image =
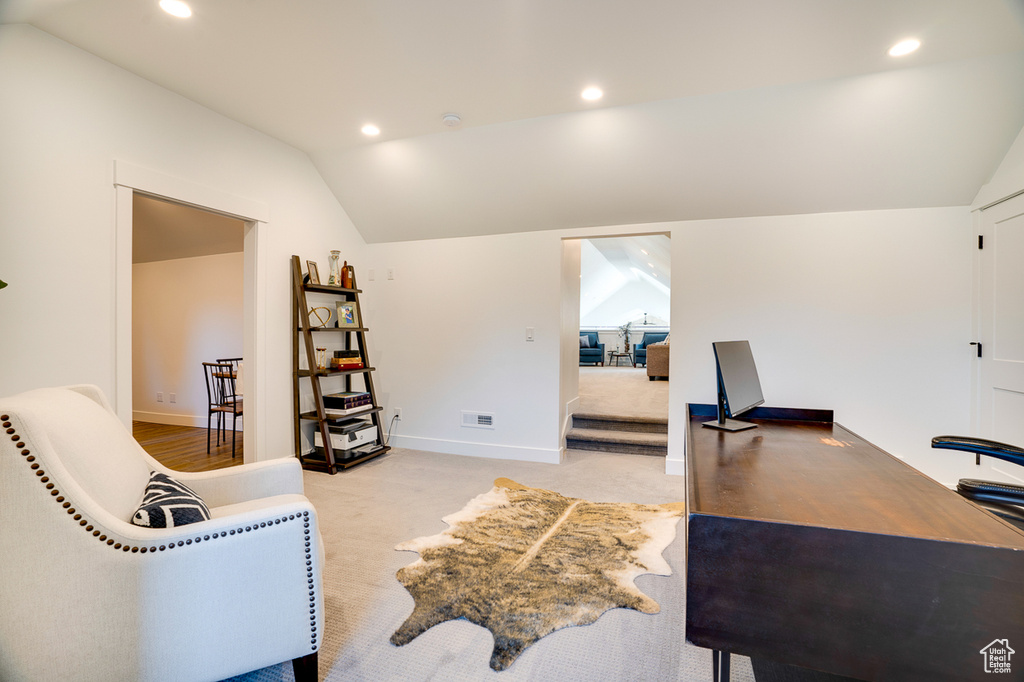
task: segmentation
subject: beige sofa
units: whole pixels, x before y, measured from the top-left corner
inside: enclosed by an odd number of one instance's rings
[[[669,342],[661,342],[652,344],[647,347],[647,362],[646,366],[648,378],[652,381],[658,378],[665,378],[667,381],[669,374],[669,352],[670,346]]]

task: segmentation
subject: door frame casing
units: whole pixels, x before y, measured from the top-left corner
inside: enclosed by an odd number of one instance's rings
[[[115,389],[111,402],[119,418],[130,430],[132,422],[132,279],[133,197],[136,192],[239,219],[245,223],[243,242],[243,353],[246,363],[246,414],[243,423],[243,451],[245,463],[257,461],[266,450],[266,406],[262,396],[265,380],[263,359],[266,352],[266,293],[262,284],[267,270],[261,237],[269,221],[269,209],[265,203],[235,196],[219,189],[168,175],[119,160],[114,160],[115,212],[114,341],[112,345]]]
[[[972,342],[982,343],[982,358],[974,357],[971,375],[971,413],[970,417],[971,433],[985,438],[1006,440],[1006,437],[994,432],[993,398],[987,390],[985,362],[995,361],[995,340],[992,336],[991,319],[986,319],[984,313],[989,303],[985,301],[986,286],[993,286],[991,279],[995,277],[992,248],[996,248],[997,244],[995,236],[989,228],[996,224],[989,221],[986,212],[993,209],[998,211],[1010,201],[1024,200],[1024,191],[1010,194],[999,200],[989,202],[973,211],[974,239],[984,239],[983,243],[974,242],[972,309]],[[977,476],[1002,480],[1010,480],[1017,485],[1023,481],[1016,467],[1005,468],[1002,462],[992,458],[979,458]],[[1018,206],[1013,208],[1018,212],[1022,209]],[[991,260],[986,267],[986,258]]]

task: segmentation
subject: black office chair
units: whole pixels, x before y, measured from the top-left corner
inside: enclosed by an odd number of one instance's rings
[[[957,488],[959,494],[1024,530],[1024,486],[971,479],[960,479]],[[1024,448],[984,439],[956,436],[937,436],[932,439],[932,448],[959,450],[976,453],[976,462],[980,463],[980,455],[995,457],[1024,467]]]

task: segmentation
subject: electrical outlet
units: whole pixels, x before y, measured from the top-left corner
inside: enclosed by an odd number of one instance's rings
[[[388,268],[386,272],[386,276],[388,280],[394,280],[395,276],[395,273],[394,268]]]
[[[169,396],[169,401],[172,405],[176,403],[176,393],[170,393]]]
[[[368,270],[368,281],[375,281],[375,270],[371,268],[369,269]]]
[[[397,421],[401,421],[402,419],[402,408],[395,408],[394,413]]]
[[[156,395],[156,401],[159,402],[163,402],[163,393],[161,392],[157,392]]]

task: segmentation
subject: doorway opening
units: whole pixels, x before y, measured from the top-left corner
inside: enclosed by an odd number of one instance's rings
[[[671,244],[667,233],[582,239],[580,246],[580,269],[579,322],[581,338],[596,339],[601,352],[597,354],[581,349],[579,368],[579,412],[668,419],[668,355],[664,346],[648,354],[648,346],[670,342]]]
[[[670,233],[651,233],[562,240],[562,308],[560,402],[565,411],[561,425],[563,450],[590,450],[668,457],[670,291],[671,293]]]
[[[132,280],[134,195],[141,194],[236,219],[243,223],[244,294],[242,334],[244,341],[244,411],[242,439],[245,463],[268,458],[266,407],[263,388],[266,382],[265,358],[267,354],[266,293],[258,284],[264,280],[268,267],[268,254],[262,236],[267,228],[269,209],[263,202],[247,199],[215,187],[176,177],[121,161],[114,161],[114,180],[116,203],[115,343],[112,348],[115,370],[115,390],[111,400],[119,419],[131,430],[133,418],[133,326],[132,322],[133,294]]]
[[[135,193],[132,199],[132,404],[133,431],[151,454],[175,457],[172,468],[188,470],[198,466],[209,468],[210,461],[226,465],[244,462],[244,436],[229,429],[245,427],[244,401],[238,403],[241,416],[214,414],[214,432],[208,432],[210,413],[203,362],[230,362],[243,365],[243,376],[219,381],[225,387],[230,380],[238,396],[244,396],[244,221],[161,198]]]

